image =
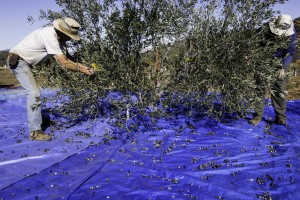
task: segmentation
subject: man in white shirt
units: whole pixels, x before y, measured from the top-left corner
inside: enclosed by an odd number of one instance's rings
[[[73,19],[69,18],[64,19],[58,19],[53,21],[53,26],[42,28],[34,31],[28,35],[16,46],[10,50],[8,57],[8,65],[26,92],[27,100],[27,104],[28,126],[31,140],[47,141],[52,139],[50,135],[44,133],[41,128],[42,120],[40,94],[40,90],[31,70],[31,66],[38,65],[51,56],[53,56],[62,67],[75,71],[79,71],[88,75],[93,75],[95,70],[80,63],[73,62],[69,56],[70,55],[64,55],[62,51],[66,42],[72,39],[77,41],[81,39],[78,35],[80,24]]]

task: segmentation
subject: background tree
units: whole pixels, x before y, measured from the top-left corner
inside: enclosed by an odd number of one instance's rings
[[[8,52],[8,50],[3,50],[1,51],[0,52],[0,67],[5,67],[3,66],[8,65],[6,63]]]

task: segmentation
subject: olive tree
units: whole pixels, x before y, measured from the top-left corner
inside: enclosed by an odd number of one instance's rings
[[[273,53],[284,44],[284,40],[271,45],[265,40],[262,33],[256,30],[261,27],[275,14],[272,6],[285,1],[281,0],[260,1],[256,0],[190,0],[125,0],[121,1],[109,0],[88,0],[84,1],[74,0],[55,0],[61,9],[59,12],[50,10],[41,11],[40,19],[46,19],[50,22],[57,18],[72,17],[82,25],[81,36],[81,41],[76,43],[70,43],[70,49],[76,58],[87,65],[97,67],[97,72],[92,78],[79,73],[71,73],[55,66],[55,62],[39,71],[48,77],[48,82],[61,90],[55,100],[65,99],[63,103],[57,107],[59,111],[74,120],[96,117],[101,113],[101,101],[108,93],[114,91],[119,92],[121,98],[110,99],[111,107],[115,112],[113,116],[121,126],[131,119],[150,110],[164,114],[167,109],[175,105],[184,105],[192,111],[195,107],[199,112],[203,111],[209,115],[219,117],[227,113],[236,113],[245,114],[250,110],[255,99],[261,97],[274,81],[274,66],[278,65],[280,61],[273,59]],[[65,96],[70,97],[66,101]],[[124,127],[129,130],[129,126]]]
[[[170,84],[173,91],[184,91],[188,92],[190,103],[201,108],[209,114],[213,114],[216,116],[221,116],[227,113],[247,114],[251,109],[255,99],[263,97],[266,91],[269,90],[276,77],[276,66],[280,65],[281,61],[272,57],[278,48],[283,48],[286,43],[286,38],[278,38],[277,43],[271,43],[265,39],[264,34],[268,30],[267,22],[275,13],[273,6],[278,3],[284,3],[284,1],[258,1],[224,0],[218,1],[216,0],[200,1],[198,6],[192,14],[191,22],[189,27],[190,31],[185,41],[178,45],[178,53],[171,55],[175,58],[170,59],[170,68],[173,72],[173,80]],[[186,52],[181,51],[186,48]],[[186,95],[183,99],[187,99]]]

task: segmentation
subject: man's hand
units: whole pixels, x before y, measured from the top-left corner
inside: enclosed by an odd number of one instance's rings
[[[89,67],[82,65],[80,67],[80,71],[90,76],[94,74],[95,72],[94,68]]]
[[[54,55],[54,57],[58,63],[59,63],[61,67],[64,67],[74,71],[79,71],[88,75],[93,75],[95,72],[96,71],[92,68],[86,66],[80,63],[76,63],[67,58],[62,54],[58,55]]]

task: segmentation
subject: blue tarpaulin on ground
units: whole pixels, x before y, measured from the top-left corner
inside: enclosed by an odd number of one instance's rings
[[[54,130],[54,140],[49,142],[29,141],[26,114],[26,98],[24,92],[19,89],[0,89],[0,199],[141,199],[241,199],[300,199],[300,101],[288,101],[287,119],[288,127],[273,124],[274,115],[273,106],[266,106],[263,121],[255,127],[248,124],[246,119],[231,119],[226,122],[213,122],[205,117],[187,116],[179,113],[173,117],[159,119],[156,123],[157,129],[152,129],[145,124],[140,124],[138,131],[129,137],[119,137],[119,139],[108,141],[104,139],[104,134],[113,130],[106,118],[93,119],[63,130]],[[51,91],[43,90],[42,95],[47,96]],[[89,132],[91,137],[85,137],[82,133]],[[49,127],[45,132],[49,133]]]

